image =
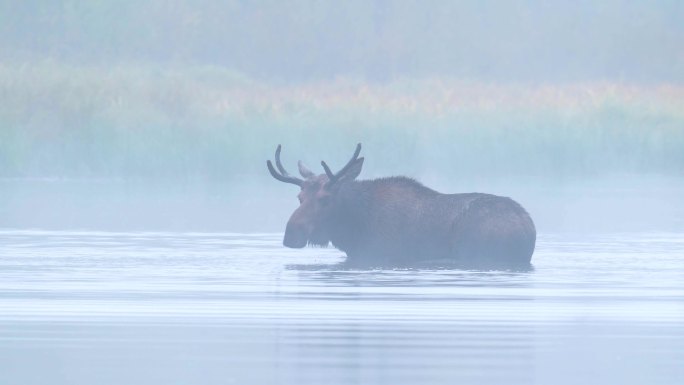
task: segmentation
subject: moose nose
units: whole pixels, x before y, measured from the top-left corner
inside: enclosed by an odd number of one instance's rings
[[[302,248],[306,246],[308,238],[307,233],[304,227],[296,224],[288,223],[284,237],[283,241],[283,245],[290,248]]]

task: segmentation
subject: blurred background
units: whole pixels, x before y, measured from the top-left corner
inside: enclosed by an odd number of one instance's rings
[[[216,1],[212,0],[80,1],[0,1],[0,228],[281,232],[288,215],[297,206],[295,187],[272,180],[264,163],[282,143],[284,164],[294,174],[298,158],[319,172],[322,158],[340,168],[360,141],[367,161],[361,178],[406,174],[442,192],[487,192],[514,197],[533,214],[540,232],[684,231],[684,3],[670,0],[643,2],[621,0],[557,2],[521,1]]]

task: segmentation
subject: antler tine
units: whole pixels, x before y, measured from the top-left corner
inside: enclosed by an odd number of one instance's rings
[[[332,183],[336,182],[340,177],[344,175],[358,158],[361,150],[361,143],[358,143],[356,147],[355,151],[351,159],[347,163],[341,170],[334,174],[332,173],[330,169],[325,162],[326,161],[321,161],[321,165],[322,165],[329,179]]]
[[[278,170],[281,174],[285,176],[289,176],[289,174],[283,167],[280,159],[280,155],[282,146],[279,144],[277,147],[275,154],[275,158],[276,166]]]
[[[279,174],[275,169],[271,161],[267,159],[267,167],[271,175],[276,179],[283,182],[288,183],[294,184],[300,186],[303,184],[304,180],[294,177],[290,176],[286,171],[282,165],[280,159],[281,145],[278,145],[275,155],[276,167],[278,168]]]
[[[335,174],[333,174],[331,170],[324,161],[321,161],[321,164],[324,169],[324,170],[330,181],[334,181],[336,179]]]
[[[351,167],[353,163],[357,160],[361,150],[361,143],[358,143],[356,147],[355,151],[352,157],[348,162],[336,175],[338,178],[344,174]]]

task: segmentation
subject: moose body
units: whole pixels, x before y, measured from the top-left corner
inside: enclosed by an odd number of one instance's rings
[[[325,246],[330,243],[347,254],[347,263],[358,266],[417,266],[428,264],[469,268],[503,269],[528,267],[535,247],[536,231],[532,220],[526,211],[512,199],[483,193],[441,194],[407,177],[394,177],[357,181],[364,160],[358,157],[360,150],[359,144],[353,158],[339,173],[333,174],[323,161],[325,174],[315,175],[300,163],[299,168],[304,179],[291,177],[280,164],[280,145],[276,152],[276,164],[280,173],[275,170],[269,160],[267,164],[272,175],[282,181],[299,185],[301,189],[299,197],[301,203],[288,222],[283,242],[285,246],[299,248],[308,244]]]

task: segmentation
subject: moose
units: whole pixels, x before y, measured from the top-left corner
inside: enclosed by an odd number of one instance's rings
[[[298,195],[300,205],[292,214],[287,224],[283,241],[284,247],[301,248],[309,245],[326,247],[330,243],[347,255],[346,263],[353,266],[380,267],[384,266],[403,267],[420,266],[424,264],[473,269],[529,269],[536,242],[536,231],[533,221],[523,207],[510,198],[481,193],[441,194],[408,177],[398,176],[367,180],[357,180],[365,159],[359,156],[362,147],[359,142],[352,157],[343,168],[334,174],[324,160],[321,164],[325,172],[317,176],[299,161],[298,166],[302,178],[291,176],[285,169],[280,161],[281,146],[276,147],[275,166],[268,159],[267,167],[271,175],[279,181],[299,186],[301,190]]]

